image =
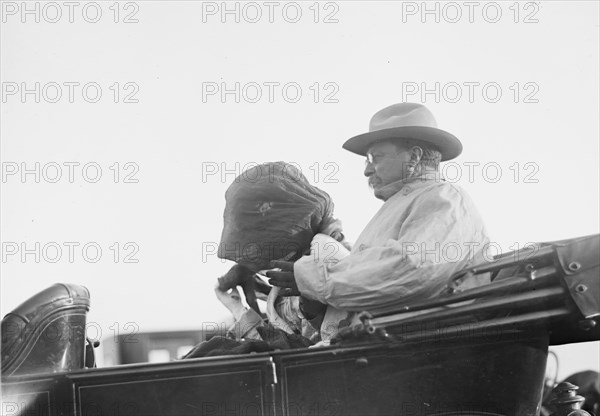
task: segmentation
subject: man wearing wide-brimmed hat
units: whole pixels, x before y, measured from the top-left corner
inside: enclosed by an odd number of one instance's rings
[[[433,297],[442,291],[452,273],[481,258],[481,252],[489,241],[483,222],[473,203],[464,190],[440,178],[439,163],[458,157],[462,150],[461,142],[453,135],[438,128],[432,113],[423,104],[401,103],[384,108],[372,117],[369,132],[353,137],[344,143],[343,148],[366,158],[365,175],[376,197],[385,202],[360,235],[349,255],[335,264],[314,252],[293,263],[278,262],[273,265],[283,270],[268,272],[272,284],[297,290],[305,300],[317,301],[345,311],[368,310],[374,312],[402,306],[410,302]],[[317,249],[327,243],[333,244],[327,236],[317,235],[314,245]],[[304,301],[313,307],[315,302]]]

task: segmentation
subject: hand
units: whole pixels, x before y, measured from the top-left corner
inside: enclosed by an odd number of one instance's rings
[[[278,268],[282,271],[267,271],[266,275],[269,279],[271,285],[279,287],[283,289],[279,294],[283,296],[301,296],[297,286],[294,274],[293,267],[294,263],[285,261],[271,261],[270,265],[274,268]]]
[[[231,312],[233,316],[236,321],[240,319],[243,314],[245,313],[246,309],[241,300],[241,296],[237,288],[237,287],[232,288],[230,292],[221,290],[219,287],[219,283],[218,281],[214,289],[217,297],[226,308]]]
[[[234,264],[226,274],[218,278],[219,288],[222,291],[226,291],[239,285],[243,285],[247,281],[252,278],[254,274],[251,270],[239,264]]]

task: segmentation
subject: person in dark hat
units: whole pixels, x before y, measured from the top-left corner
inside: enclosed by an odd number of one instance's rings
[[[353,137],[344,143],[343,148],[366,158],[365,174],[376,198],[385,202],[357,239],[349,255],[336,262],[328,262],[318,252],[305,256],[295,262],[273,262],[273,267],[280,269],[267,272],[271,284],[288,289],[313,302],[319,302],[341,310],[352,311],[368,310],[374,313],[436,296],[443,290],[450,275],[474,262],[482,261],[489,239],[483,221],[466,191],[440,178],[439,163],[456,158],[462,152],[462,143],[453,135],[438,128],[433,114],[423,105],[411,103],[400,103],[385,108],[372,116],[369,132]],[[324,244],[314,244],[317,249]],[[326,237],[317,235],[316,239]]]

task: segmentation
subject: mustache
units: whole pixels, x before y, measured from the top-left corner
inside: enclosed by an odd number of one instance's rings
[[[373,175],[368,178],[368,185],[371,189],[374,188],[375,185],[381,184],[381,179]]]

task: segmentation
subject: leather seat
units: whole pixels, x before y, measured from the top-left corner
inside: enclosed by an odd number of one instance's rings
[[[1,371],[3,376],[60,372],[84,368],[85,360],[85,340],[86,318],[90,305],[90,295],[87,288],[74,284],[55,284],[30,298],[4,317],[1,323],[2,338],[1,343]]]

